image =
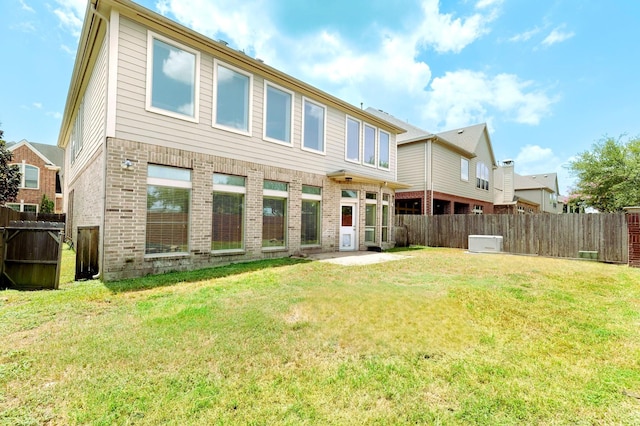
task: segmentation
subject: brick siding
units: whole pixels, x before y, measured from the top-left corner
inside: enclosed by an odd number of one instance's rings
[[[12,164],[21,164],[24,159],[25,164],[34,166],[39,169],[38,185],[38,189],[22,188],[17,192],[16,203],[33,204],[38,205],[38,211],[43,197],[46,193],[47,198],[55,203],[56,199],[56,170],[52,170],[47,168],[43,159],[24,144],[13,151]],[[56,202],[55,213],[60,213],[59,206]]]
[[[104,280],[111,280],[177,270],[193,269],[233,262],[287,256],[302,252],[335,252],[339,246],[341,189],[359,190],[359,249],[364,249],[365,192],[378,193],[377,212],[376,245],[380,245],[383,194],[389,194],[391,198],[389,224],[393,224],[393,191],[380,185],[336,182],[322,175],[297,171],[188,151],[108,137],[106,165],[106,203],[104,207],[103,258],[102,272]],[[155,164],[192,169],[192,182],[188,253],[153,255],[145,255],[147,200],[147,164]],[[244,250],[239,253],[216,253],[211,251],[213,173],[246,176]],[[288,183],[287,236],[286,247],[262,248],[263,194],[263,180],[272,180]],[[321,239],[319,246],[301,247],[302,185],[322,187]],[[132,167],[123,170],[121,165],[125,159],[131,161]],[[393,233],[390,225],[390,242],[384,246],[393,246]],[[74,220],[74,226],[83,225]],[[79,197],[77,191],[75,196],[76,204]]]

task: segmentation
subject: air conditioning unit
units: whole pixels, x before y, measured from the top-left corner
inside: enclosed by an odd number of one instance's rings
[[[483,235],[468,235],[468,248],[469,252],[478,253],[497,253],[503,251],[503,236]]]

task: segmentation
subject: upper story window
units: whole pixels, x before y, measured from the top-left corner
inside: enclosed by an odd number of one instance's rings
[[[215,76],[215,102],[213,122],[214,126],[249,135],[251,131],[251,107],[253,76],[241,70],[214,60]]]
[[[71,130],[71,138],[70,142],[71,150],[71,163],[73,164],[78,155],[82,149],[83,145],[84,116],[84,101],[81,101],[79,105],[73,127]]]
[[[467,181],[468,183],[469,177],[469,161],[467,158],[461,157],[461,180],[463,181]]]
[[[302,149],[323,153],[325,153],[325,134],[326,112],[326,107],[311,101],[307,99],[303,99],[303,138]]]
[[[291,145],[292,123],[292,115],[293,93],[283,88],[272,84],[265,81],[264,130],[263,138],[272,141]]]
[[[382,169],[389,169],[390,159],[390,134],[381,130],[380,129],[379,134],[378,167]]]
[[[21,178],[19,189],[39,189],[39,168],[35,166],[30,165],[23,163],[14,164],[19,167]]]
[[[478,162],[476,168],[476,187],[485,190],[489,190],[489,171],[487,166],[483,162]]]
[[[376,161],[376,129],[373,127],[366,124],[364,126],[364,155],[363,162],[365,165],[369,165],[375,167]]]
[[[198,120],[199,74],[200,53],[194,50],[154,33],[148,32],[146,106],[147,110],[195,122]]]
[[[348,161],[360,163],[360,135],[361,123],[357,120],[347,116],[346,121],[346,130],[345,153],[345,159]]]

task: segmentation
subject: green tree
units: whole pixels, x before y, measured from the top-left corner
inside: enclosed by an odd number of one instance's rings
[[[624,207],[640,205],[640,137],[635,137],[623,141],[623,135],[617,139],[605,137],[593,145],[591,150],[580,153],[569,165],[569,170],[578,180],[571,197],[577,203],[592,207],[602,212],[615,212],[622,211]]]
[[[46,194],[43,194],[40,206],[40,213],[48,214],[49,213],[54,213],[55,205],[54,201],[50,200],[47,196]]]
[[[0,129],[0,205],[3,206],[8,202],[15,202],[21,180],[20,171],[18,165],[9,165],[12,159],[12,152],[7,149],[5,141],[3,139],[3,131]]]

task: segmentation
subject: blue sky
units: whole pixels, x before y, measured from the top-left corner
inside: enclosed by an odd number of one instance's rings
[[[482,122],[488,122],[496,159],[515,159],[517,174],[559,173],[560,191],[565,194],[572,181],[564,166],[575,154],[588,149],[602,136],[640,135],[640,89],[638,43],[640,39],[640,2],[633,0],[403,0],[329,0],[319,1],[279,0],[138,0],[140,4],[216,39],[220,38],[275,67],[351,103],[378,108],[433,133]],[[25,140],[56,144],[86,3],[82,0],[3,0],[0,5],[0,29],[1,85],[0,122],[7,141]]]

